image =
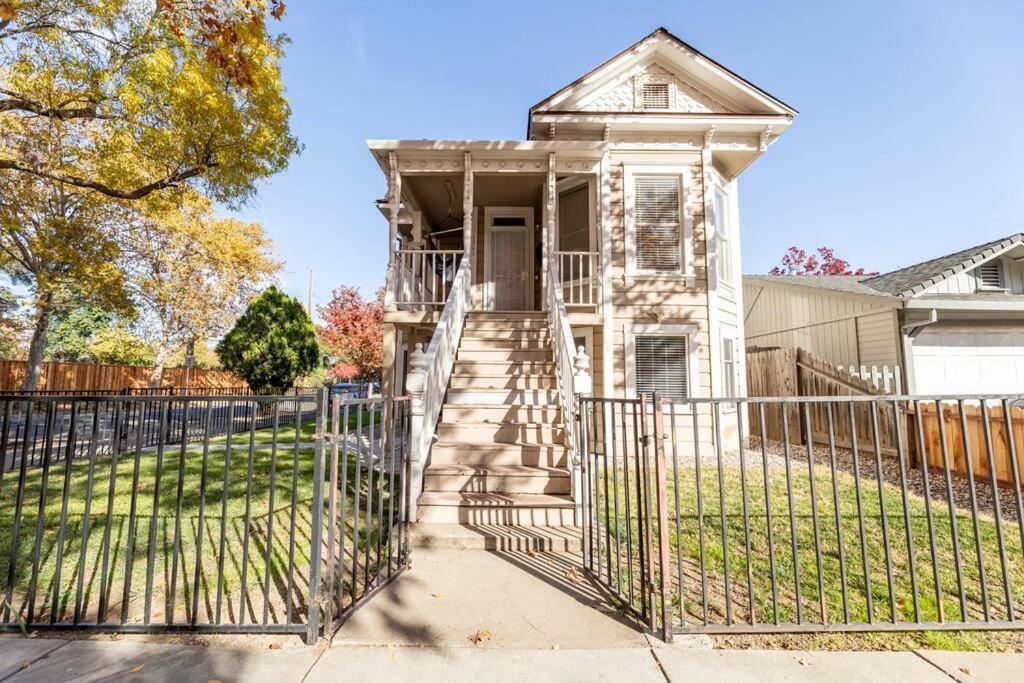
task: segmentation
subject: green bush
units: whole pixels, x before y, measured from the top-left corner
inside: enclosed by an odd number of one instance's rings
[[[248,382],[253,390],[280,393],[293,386],[296,378],[312,371],[319,364],[319,351],[313,323],[299,302],[273,286],[254,299],[216,349],[223,366]]]

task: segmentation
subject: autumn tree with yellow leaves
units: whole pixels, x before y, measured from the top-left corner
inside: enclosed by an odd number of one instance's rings
[[[134,316],[137,303],[143,323],[153,325],[155,301],[165,299],[167,289],[187,290],[198,282],[196,272],[225,274],[211,292],[233,282],[237,292],[225,300],[224,312],[235,311],[236,298],[246,299],[251,285],[238,283],[246,267],[258,283],[273,269],[261,227],[214,218],[209,199],[237,207],[251,197],[260,181],[284,169],[299,147],[289,128],[290,110],[279,75],[284,37],[270,34],[267,25],[285,12],[282,0],[0,0],[0,268],[32,293],[33,332],[23,390],[34,391],[46,344],[46,326],[61,292],[71,291],[83,301]],[[140,233],[156,226],[176,234],[165,235],[170,253],[195,255],[193,270],[175,271],[184,281],[142,275],[159,262],[140,248]],[[158,339],[177,339],[183,329],[198,329],[198,313],[177,311],[159,325]],[[181,301],[209,314],[208,299],[199,295]]]
[[[124,260],[130,290],[138,308],[140,326],[155,352],[149,386],[160,387],[164,368],[170,356],[184,345],[222,336],[257,294],[268,285],[281,266],[273,259],[271,243],[260,224],[215,217],[209,200],[195,193],[185,193],[183,197],[171,196],[146,203],[124,246]]]

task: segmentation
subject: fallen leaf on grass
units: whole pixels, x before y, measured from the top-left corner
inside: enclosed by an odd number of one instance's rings
[[[572,584],[582,584],[584,580],[580,576],[576,571],[575,567],[571,567],[565,572],[565,576]]]
[[[140,672],[144,667],[146,663],[144,662],[131,669],[130,670],[129,672],[134,674]]]
[[[439,599],[442,599],[446,597],[446,593],[440,592],[436,593],[431,593],[432,597]]]
[[[483,630],[479,630],[467,637],[474,645],[478,645],[482,642],[489,641],[493,637],[493,633],[488,629]]]
[[[904,609],[905,605],[906,604],[904,599],[900,598],[895,601],[895,606],[896,604],[897,609],[902,610]]]

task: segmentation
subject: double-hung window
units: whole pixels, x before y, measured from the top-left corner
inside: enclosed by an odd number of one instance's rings
[[[716,184],[713,191],[712,204],[714,231],[714,237],[716,241],[717,266],[716,271],[719,280],[728,283],[732,282],[733,270],[732,246],[730,242],[729,217],[729,199],[724,189]]]
[[[676,402],[682,402],[695,395],[695,378],[691,371],[692,340],[697,332],[696,325],[631,324],[625,327],[625,347],[627,368],[626,377],[627,396],[644,396],[650,399],[655,392]]]
[[[721,353],[723,382],[722,392],[724,397],[736,397],[737,393],[735,350],[735,344],[733,338],[729,337],[722,337]]]
[[[626,279],[637,275],[648,276],[681,275],[686,273],[690,228],[685,209],[688,167],[631,167],[627,165],[625,177],[626,189]]]

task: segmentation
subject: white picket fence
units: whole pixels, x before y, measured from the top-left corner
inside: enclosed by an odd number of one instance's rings
[[[848,366],[840,364],[838,368],[865,381],[869,381],[879,389],[891,394],[903,394],[903,386],[901,370],[899,366],[890,367],[886,365],[880,368],[873,365],[869,367],[864,365],[858,367],[853,365]]]

